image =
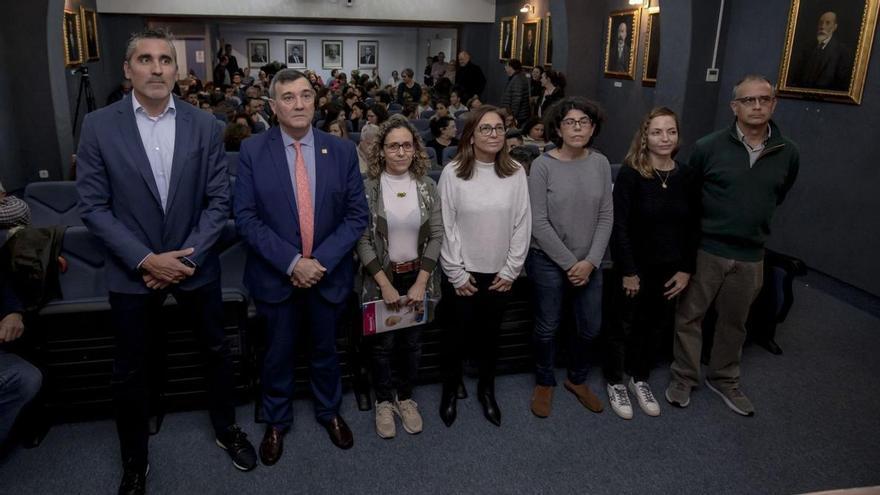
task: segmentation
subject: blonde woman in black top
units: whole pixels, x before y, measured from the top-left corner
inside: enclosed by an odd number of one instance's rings
[[[613,410],[624,419],[631,419],[634,412],[627,393],[627,387],[635,395],[641,409],[650,416],[659,416],[660,409],[648,383],[649,373],[655,364],[657,348],[670,355],[676,298],[687,286],[694,267],[699,228],[698,221],[699,197],[693,174],[674,159],[679,146],[679,124],[677,115],[669,108],[661,107],[653,110],[644,118],[637,131],[616,181],[613,192],[615,214],[611,245],[616,275],[615,298],[620,319],[610,325],[605,371],[609,399]],[[624,371],[631,375],[627,385],[623,382]]]

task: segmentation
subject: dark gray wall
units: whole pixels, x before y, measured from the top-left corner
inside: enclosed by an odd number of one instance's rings
[[[492,50],[492,37],[494,33],[494,26],[490,24],[464,24],[460,30],[459,45],[458,50],[466,50],[470,53],[472,62],[480,67],[488,79],[488,74],[495,68],[491,58],[497,50]],[[489,98],[489,88],[487,84],[487,89],[484,93],[483,98]]]
[[[18,128],[22,123],[22,118],[16,115],[14,105],[16,98],[12,97],[13,93],[11,88],[12,78],[10,72],[2,72],[0,76],[0,94],[8,96],[0,99],[0,180],[7,190],[11,191],[21,188],[26,182],[20,145]],[[14,40],[10,37],[11,30],[5,28],[0,31],[0,58],[6,61],[10,51],[10,47],[14,46]],[[36,123],[35,116],[30,116],[27,120]]]
[[[878,218],[880,199],[877,189],[880,179],[878,130],[880,126],[880,52],[877,45],[878,31],[868,69],[863,99],[861,106],[780,98],[774,119],[784,133],[798,143],[801,157],[800,175],[788,199],[775,217],[770,247],[803,258],[811,267],[880,296],[880,222]],[[768,2],[764,0],[738,0],[731,5],[726,23],[730,27],[721,84],[722,90],[716,109],[715,126],[721,126],[730,122],[731,114],[727,104],[730,89],[740,76],[749,72],[764,73],[775,81],[782,52],[788,13],[787,2]]]

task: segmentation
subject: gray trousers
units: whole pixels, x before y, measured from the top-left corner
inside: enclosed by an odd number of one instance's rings
[[[747,262],[723,258],[700,250],[697,255],[695,272],[677,307],[675,319],[674,359],[671,369],[671,379],[693,387],[699,383],[702,340],[702,323],[707,312],[713,304],[718,315],[709,365],[708,378],[715,385],[724,388],[730,388],[739,384],[742,347],[746,338],[745,325],[751,305],[759,293],[763,283],[763,261]]]

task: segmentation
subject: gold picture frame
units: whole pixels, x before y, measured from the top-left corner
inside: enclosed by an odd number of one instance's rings
[[[779,71],[778,92],[780,96],[813,99],[860,105],[877,21],[879,0],[863,0],[859,2],[835,2],[831,11],[828,3],[820,0],[791,0],[791,4],[782,58]]]
[[[539,63],[539,52],[541,29],[541,19],[537,19],[523,22],[521,26],[519,53],[519,58],[524,68],[531,68]]]
[[[76,11],[65,9],[63,15],[62,25],[63,33],[64,55],[65,66],[75,66],[83,63],[82,39],[81,34],[80,13]]]
[[[635,56],[639,41],[640,8],[612,11],[608,16],[605,46],[604,73],[605,77],[619,78],[633,80],[635,76],[636,57]]]
[[[657,81],[658,65],[660,53],[660,19],[659,8],[653,8],[648,10],[646,35],[645,36],[642,70],[642,86],[655,86]]]
[[[507,61],[515,56],[516,42],[517,24],[518,20],[515,15],[510,17],[503,17],[500,19],[499,40],[499,60],[503,62]]]
[[[553,42],[552,33],[551,14],[548,12],[545,17],[544,39],[543,46],[543,54],[544,66],[548,68],[552,66],[552,61],[553,51],[552,44]]]
[[[95,10],[87,9],[81,6],[80,11],[82,26],[82,38],[83,56],[85,61],[96,61],[100,59],[100,51],[97,24],[97,13]]]

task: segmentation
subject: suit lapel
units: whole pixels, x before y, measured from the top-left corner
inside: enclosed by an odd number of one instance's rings
[[[125,97],[119,110],[118,119],[119,124],[118,126],[121,136],[121,142],[124,143],[131,161],[139,172],[142,178],[151,192],[157,204],[161,208],[161,200],[152,170],[144,148],[135,117],[132,102],[132,96],[130,95]]]
[[[277,177],[278,182],[282,187],[286,196],[294,218],[298,227],[298,214],[293,187],[292,181],[280,129],[279,127],[272,127],[269,131],[268,145],[273,164]]]
[[[177,100],[175,103],[175,141],[167,203],[167,211],[170,211],[182,176],[185,172],[184,168],[188,165],[185,160],[196,142],[192,132],[191,120],[192,118],[191,110],[188,105]]]

